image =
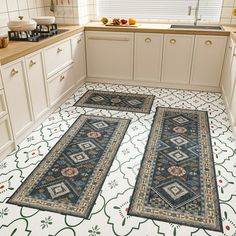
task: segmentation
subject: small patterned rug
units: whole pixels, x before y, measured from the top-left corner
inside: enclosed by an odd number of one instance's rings
[[[140,217],[143,217],[208,229],[222,232],[222,225],[218,197],[212,150],[210,133],[207,112],[201,111],[185,110],[169,108],[157,108],[156,114],[153,123],[139,173],[129,209],[128,214]]]
[[[12,196],[8,202],[13,204],[71,215],[88,218],[93,206],[112,163],[131,120],[115,118],[110,118],[87,115],[81,115],[77,120],[52,149],[25,181]]]
[[[153,102],[155,96],[151,95],[139,94],[126,93],[116,92],[103,91],[95,90],[88,90],[75,104],[75,106],[79,106],[86,107],[102,109],[109,109],[122,111],[135,112],[146,113],[150,113],[150,112]]]

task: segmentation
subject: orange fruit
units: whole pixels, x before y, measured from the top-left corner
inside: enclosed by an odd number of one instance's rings
[[[135,25],[137,21],[135,20],[137,19],[131,18],[128,19],[129,25]]]

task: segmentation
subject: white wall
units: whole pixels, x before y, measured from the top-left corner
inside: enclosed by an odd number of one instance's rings
[[[5,32],[8,30],[7,26],[7,22],[12,19],[17,19],[19,15],[20,16],[24,16],[26,18],[37,16],[40,16],[45,14],[44,7],[44,0],[0,0],[0,34],[1,32]]]

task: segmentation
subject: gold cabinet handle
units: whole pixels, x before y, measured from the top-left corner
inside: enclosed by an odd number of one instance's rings
[[[36,61],[32,60],[30,60],[29,66],[31,67],[36,64]]]
[[[212,45],[212,41],[210,40],[208,40],[204,42],[206,43],[204,44],[208,45]]]
[[[235,58],[236,54],[236,53],[234,53],[233,55]]]
[[[63,76],[60,76],[60,81],[63,81],[65,78],[64,74]]]
[[[80,37],[77,41],[77,43],[80,43],[81,42],[81,38]]]
[[[63,49],[62,48],[58,48],[57,51],[57,53],[59,53],[63,51]]]
[[[152,41],[151,38],[146,38],[145,41],[146,43],[150,43]]]
[[[18,74],[19,71],[17,69],[13,68],[11,71],[11,76],[13,76],[17,74]]]
[[[176,39],[171,39],[170,42],[171,44],[175,44],[176,43]]]

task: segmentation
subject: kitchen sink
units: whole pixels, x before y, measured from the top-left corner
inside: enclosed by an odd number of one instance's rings
[[[222,26],[218,26],[206,25],[171,25],[170,29],[171,28],[178,29],[198,29],[213,30],[224,30]]]

